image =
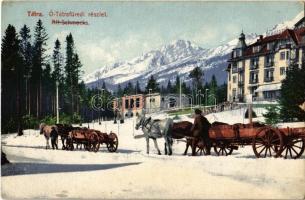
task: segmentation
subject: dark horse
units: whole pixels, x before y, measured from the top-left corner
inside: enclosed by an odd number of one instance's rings
[[[186,138],[186,148],[184,152],[184,155],[186,155],[189,147],[190,146],[195,150],[197,146],[200,150],[204,150],[205,152],[209,152],[210,150],[210,146],[208,143],[208,135],[208,131],[211,125],[208,120],[204,117],[203,118],[205,119],[200,122],[203,127],[205,127],[199,135],[194,135],[194,133],[192,130],[193,126],[194,126],[191,122],[187,121],[183,121],[175,123],[174,122],[172,133],[172,137],[175,139],[179,139]]]
[[[64,151],[67,147],[67,144],[66,144],[69,133],[70,132],[76,128],[71,125],[67,124],[57,124],[55,125],[57,128],[58,134],[61,138],[62,142],[62,148]]]

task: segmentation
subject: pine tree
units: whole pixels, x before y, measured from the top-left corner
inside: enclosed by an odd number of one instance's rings
[[[217,92],[217,99],[218,103],[221,103],[226,101],[227,95],[227,85],[228,84],[224,83],[218,87]]]
[[[33,58],[33,66],[31,78],[31,83],[33,87],[32,91],[36,93],[35,94],[32,99],[35,101],[36,105],[36,117],[40,117],[42,106],[42,69],[46,64],[47,55],[45,54],[46,50],[46,42],[48,38],[45,28],[43,25],[41,20],[39,19],[35,27],[34,37]]]
[[[173,92],[173,90],[172,85],[170,80],[169,78],[168,83],[166,88],[166,92],[169,94]]]
[[[209,86],[208,97],[207,96],[208,101],[208,105],[214,105],[215,103],[216,100],[217,102],[217,94],[218,90],[217,92],[218,88],[217,81],[215,75],[212,75],[211,82],[210,80]]]
[[[22,63],[22,59],[20,49],[20,42],[17,35],[15,27],[9,24],[5,32],[4,36],[2,40],[1,53],[1,75],[2,81],[1,85],[2,89],[1,100],[1,121],[2,125],[1,127],[5,132],[10,131],[15,131],[17,127],[18,135],[22,135],[23,133],[21,120],[22,116],[21,105],[22,100],[21,97],[22,82],[23,76],[24,71]],[[9,124],[8,121],[17,122],[16,124]]]
[[[53,63],[53,70],[54,68],[52,75],[55,81],[56,81],[61,85],[63,82],[63,67],[62,69],[63,61],[63,56],[61,52],[61,44],[59,40],[57,39],[56,39],[54,48],[53,53],[52,59]]]
[[[135,87],[135,94],[141,94],[142,92],[139,82],[137,80]]]
[[[305,64],[304,61],[300,67],[296,64],[292,64],[289,68],[286,74],[286,79],[282,80],[281,95],[280,101],[281,109],[280,111],[281,117],[284,121],[292,121],[296,119],[303,121],[305,120],[305,111],[301,109],[299,105],[303,104],[305,101]]]
[[[274,105],[270,106],[269,105],[266,109],[266,113],[263,114],[263,115],[265,118],[265,123],[269,125],[275,125],[280,122],[280,110],[278,106]]]
[[[180,93],[180,78],[177,74],[176,79],[176,80],[174,88],[174,92],[176,93]]]
[[[81,77],[81,72],[82,65],[79,59],[79,57],[77,53],[75,53],[73,57],[73,69],[72,73],[73,87],[73,94],[75,94],[75,100],[76,112],[79,116],[79,109],[80,105],[79,100],[80,99],[79,92],[79,81]],[[104,83],[103,87],[106,88],[105,84]]]
[[[134,93],[134,88],[132,83],[130,82],[128,82],[124,89],[124,94],[129,95],[133,95]]]
[[[202,71],[200,67],[196,66],[198,67],[196,67],[190,72],[189,76],[193,81],[193,83],[195,87],[194,89],[196,90],[200,89],[201,86],[203,81],[204,76],[204,72]]]
[[[156,81],[152,75],[148,81],[146,88],[146,93],[149,93],[160,92],[159,85]]]
[[[71,32],[66,38],[66,50],[65,73],[65,85],[66,93],[65,99],[67,107],[67,112],[69,111],[70,115],[74,113],[74,100],[75,96],[74,89],[74,83],[73,85],[74,79],[73,75],[74,73],[74,59],[74,42]]]
[[[46,64],[45,69],[43,69],[42,74],[42,91],[44,95],[43,94],[42,101],[42,106],[44,109],[41,114],[44,116],[46,116],[52,113],[52,104],[53,106],[52,100],[52,96],[54,96],[55,90],[54,92],[55,84],[55,83],[52,78],[51,73],[51,68],[50,64]]]
[[[32,69],[33,53],[33,48],[31,44],[31,39],[30,30],[25,24],[21,29],[19,33],[20,35],[20,52],[22,57],[24,69],[25,90],[24,99],[25,97],[25,111],[30,114],[31,108],[31,98],[30,100],[31,88],[29,82],[29,77],[30,79]]]
[[[123,95],[123,91],[120,84],[118,84],[117,93],[117,97],[121,97]]]

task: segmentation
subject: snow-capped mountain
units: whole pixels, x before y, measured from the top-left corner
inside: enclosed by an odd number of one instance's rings
[[[104,81],[109,89],[115,90],[119,83],[122,87],[129,82],[135,83],[137,80],[143,88],[146,84],[148,78],[152,75],[156,78],[160,85],[166,85],[169,80],[173,81],[178,74],[184,81],[189,82],[188,74],[191,70],[198,66],[204,71],[206,81],[209,81],[213,73],[217,77],[217,81],[221,83],[226,82],[226,68],[229,55],[238,42],[238,38],[236,38],[227,43],[214,48],[206,49],[198,46],[186,40],[177,40],[158,49],[147,52],[129,61],[115,63],[109,66],[103,67],[85,77],[84,80],[88,87],[95,87],[97,84],[97,80]],[[287,28],[293,28],[294,24],[304,15],[303,11],[292,20],[281,23],[277,25],[263,34],[264,36],[277,33]],[[247,44],[253,43],[257,40],[258,36],[257,34],[250,34],[245,36]]]

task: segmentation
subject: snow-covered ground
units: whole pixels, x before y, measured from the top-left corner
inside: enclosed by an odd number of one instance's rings
[[[212,156],[182,156],[186,143],[175,141],[173,147],[173,156],[164,155],[158,156],[152,142],[150,142],[150,154],[146,155],[146,146],[145,139],[134,139],[134,135],[140,135],[141,131],[134,130],[135,119],[125,119],[125,123],[119,126],[110,122],[103,122],[102,125],[94,124],[94,128],[103,131],[119,133],[119,147],[117,153],[109,153],[104,145],[97,153],[81,150],[69,151],[44,149],[45,139],[37,130],[26,130],[24,136],[18,137],[14,134],[2,135],[2,148],[7,155],[12,164],[2,166],[2,197],[6,199],[17,198],[80,198],[84,199],[103,198],[129,199],[158,198],[192,199],[205,198],[219,198],[223,199],[236,198],[241,199],[245,198],[260,199],[303,199],[305,195],[305,155],[296,160],[275,158],[256,159],[250,146],[241,147],[231,155],[226,157],[218,157],[212,152]],[[242,122],[242,110],[207,115],[210,120],[225,121],[229,123],[236,122]],[[160,150],[164,148],[163,139],[158,140]],[[185,116],[181,116],[181,120],[194,120]],[[152,116],[160,118],[165,116],[160,114]],[[89,128],[93,128],[92,123]]]

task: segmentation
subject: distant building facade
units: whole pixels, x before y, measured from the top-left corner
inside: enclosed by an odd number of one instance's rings
[[[227,93],[227,100],[231,102],[244,102],[252,98],[251,100],[277,100],[280,96],[281,82],[286,76],[286,72],[290,64],[295,63],[301,65],[305,57],[305,18],[303,18],[295,25],[295,29],[286,29],[280,33],[264,37],[260,36],[256,42],[248,46],[245,41],[245,35],[242,33],[239,38],[238,45],[232,50],[231,57],[228,61],[229,63],[227,70],[227,80],[228,84]]]
[[[152,113],[157,112],[162,110],[166,110],[175,109],[180,107],[180,98],[179,94],[160,95],[160,93],[150,93],[152,94],[148,94],[126,95],[121,98],[114,99],[113,102],[113,108],[122,115],[126,117],[131,117],[136,115],[137,114]],[[188,107],[190,104],[190,99],[186,96],[183,94],[181,97],[181,103],[182,107]]]
[[[161,110],[161,97],[160,93],[152,93],[145,96],[145,109],[147,113],[151,113],[156,112]]]
[[[129,117],[136,115],[138,112],[138,114],[142,114],[143,110],[145,107],[145,95],[143,94],[138,94],[136,95],[132,95],[126,96],[128,95],[121,97],[123,98],[118,98],[113,101],[114,110],[119,110],[123,116],[131,116]]]

